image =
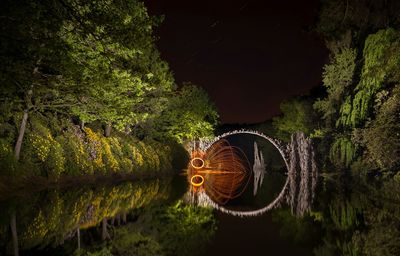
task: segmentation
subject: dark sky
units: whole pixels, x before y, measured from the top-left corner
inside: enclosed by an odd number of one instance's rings
[[[307,30],[315,21],[318,1],[265,1],[248,0],[234,1],[217,0],[211,1],[148,0],[144,2],[152,15],[165,14],[165,20],[156,33],[159,38],[157,44],[163,59],[169,63],[178,84],[189,81],[202,87],[206,90],[217,107],[223,123],[252,123],[264,121],[279,113],[279,105],[281,101],[294,95],[304,94],[321,82],[322,67],[327,58],[327,52],[321,39]]]

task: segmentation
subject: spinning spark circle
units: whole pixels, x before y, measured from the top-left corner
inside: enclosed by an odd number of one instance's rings
[[[223,205],[231,199],[238,197],[243,193],[248,184],[251,177],[251,170],[249,162],[245,154],[239,148],[230,145],[228,141],[222,139],[215,143],[205,151],[198,149],[192,151],[191,156],[191,160],[188,167],[188,178],[190,182],[192,192],[196,193],[201,192],[206,192],[211,199]]]

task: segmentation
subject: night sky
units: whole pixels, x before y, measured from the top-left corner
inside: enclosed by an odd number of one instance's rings
[[[314,33],[309,32],[311,26],[315,21],[319,1],[257,1],[253,0],[229,1],[216,0],[210,1],[149,0],[144,2],[152,15],[165,15],[165,20],[155,32],[159,38],[157,42],[162,58],[169,63],[178,84],[189,81],[204,88],[218,108],[222,123],[254,123],[264,121],[279,113],[279,105],[281,101],[295,95],[303,94],[321,83],[322,66],[327,60],[327,52],[321,39]]]

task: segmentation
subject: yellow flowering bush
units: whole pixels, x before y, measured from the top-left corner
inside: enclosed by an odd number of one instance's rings
[[[56,140],[53,137],[49,132],[45,136],[41,136],[36,133],[30,133],[29,136],[29,140],[31,144],[34,151],[34,155],[36,155],[37,159],[42,163],[47,173],[47,176],[57,178],[64,172],[64,166],[65,162],[64,151],[62,145]]]
[[[24,245],[24,246],[29,247],[33,246],[40,243],[40,242],[45,236],[49,230],[48,231],[47,225],[47,221],[41,209],[37,214],[33,219],[26,229],[22,234],[21,239]]]
[[[87,149],[89,154],[89,158],[92,160],[94,169],[95,171],[99,171],[104,173],[105,169],[105,165],[104,165],[102,156],[103,152],[102,150],[101,135],[98,133],[93,132],[90,128],[87,127],[83,129],[86,135],[86,139],[88,144],[86,149]]]
[[[101,144],[103,152],[103,162],[104,162],[107,169],[112,171],[113,172],[117,172],[119,168],[119,165],[117,161],[112,152],[110,142],[108,138],[103,137],[102,139],[101,137]]]
[[[47,168],[48,166],[50,172],[49,175],[58,178],[64,171],[65,160],[63,147],[62,146],[58,141],[53,139],[53,137],[49,134],[48,138],[51,143],[51,148],[47,161]]]
[[[84,140],[84,133],[77,127],[72,127],[60,137],[60,143],[65,148],[64,153],[66,159],[65,168],[66,168],[65,172],[70,175],[83,175],[88,174],[90,175],[94,173],[93,169],[93,165],[89,158],[89,154],[88,154]]]
[[[12,145],[6,140],[4,139],[0,139],[0,172],[4,173],[9,175],[14,173],[15,172],[16,162],[14,157],[14,153]]]
[[[20,169],[29,170],[29,175],[39,175],[48,177],[56,180],[63,175],[72,175],[76,176],[97,174],[102,175],[119,174],[139,174],[144,172],[155,175],[161,171],[167,170],[171,169],[172,157],[170,148],[156,141],[148,140],[141,141],[131,136],[115,131],[111,137],[105,137],[102,130],[95,126],[82,128],[76,125],[65,123],[54,130],[50,123],[44,124],[46,120],[42,117],[33,116],[31,122],[27,127],[26,136],[23,142],[20,161],[15,161],[13,145],[10,141],[14,141],[14,139],[7,140],[4,138],[0,138],[0,167],[7,165],[9,170],[18,165]],[[1,168],[4,174],[6,168]],[[10,161],[14,161],[14,166]]]
[[[36,155],[41,162],[45,162],[49,154],[51,147],[51,142],[46,138],[34,133],[30,133],[32,134],[29,134],[29,140],[33,147],[35,151]]]

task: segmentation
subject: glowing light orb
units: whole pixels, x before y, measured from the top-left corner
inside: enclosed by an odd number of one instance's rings
[[[191,151],[191,159],[188,168],[188,180],[192,186],[191,187],[192,193],[205,192],[212,199],[220,204],[225,204],[231,199],[238,197],[243,193],[249,182],[251,175],[251,170],[249,162],[246,156],[241,149],[230,145],[228,141],[223,139],[210,146],[205,152],[199,149]]]
[[[200,169],[204,167],[204,163],[205,164],[203,159],[198,157],[194,157],[190,162],[192,167],[196,169]]]
[[[200,175],[196,174],[197,175],[193,175],[191,179],[191,184],[196,187],[199,187],[203,185],[204,181],[204,177]],[[198,182],[198,179],[202,180]]]

